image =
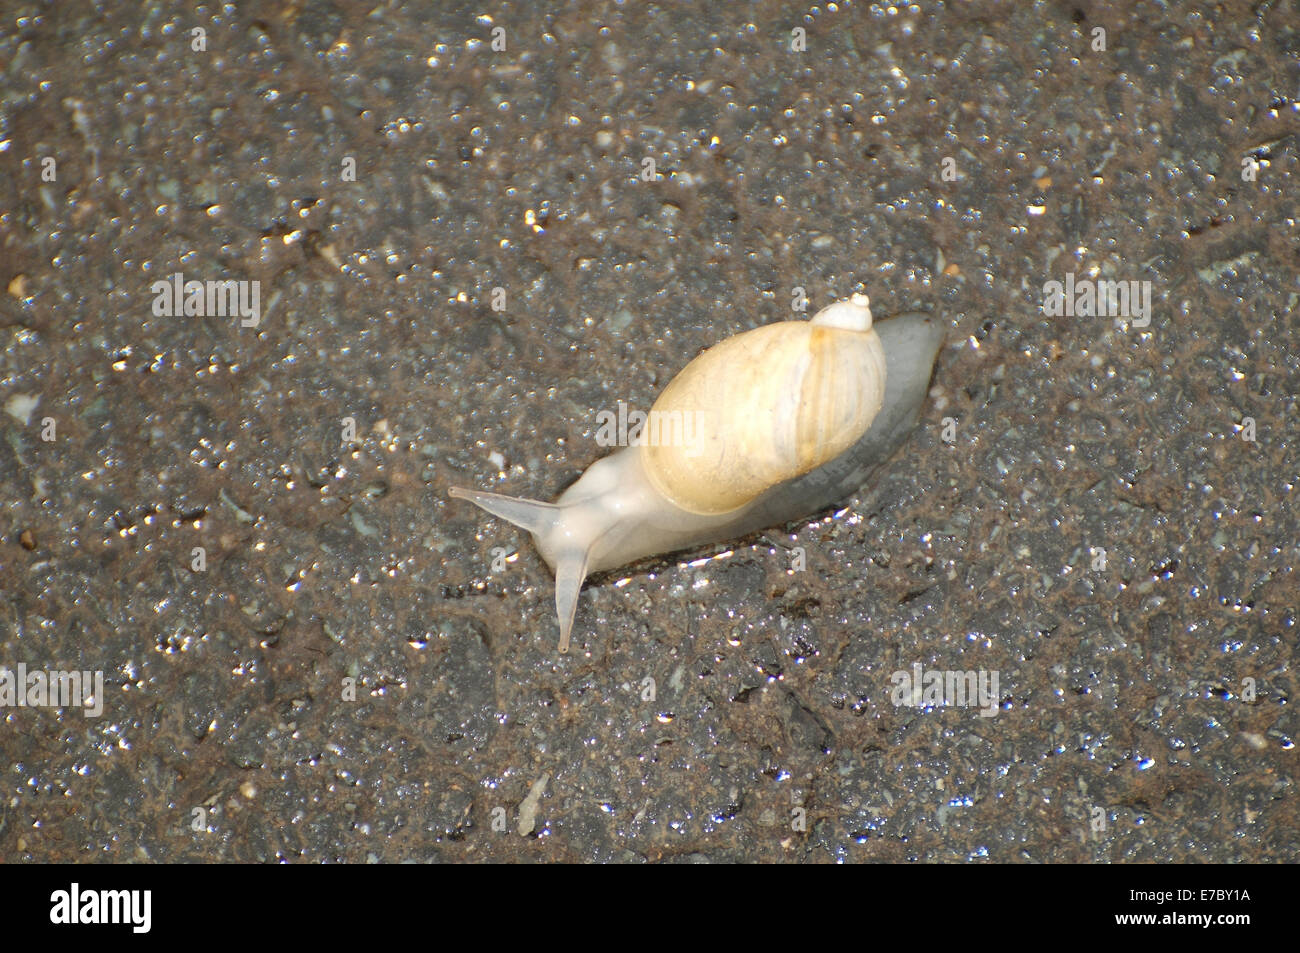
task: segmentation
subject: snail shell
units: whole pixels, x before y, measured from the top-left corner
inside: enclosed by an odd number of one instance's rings
[[[651,419],[698,421],[689,439],[664,439],[644,447],[646,472],[661,494],[683,509],[702,514],[727,513],[750,502],[766,489],[813,469],[847,449],[867,429],[882,405],[886,374],[884,348],[873,328],[866,295],[819,312],[811,321],[787,321],[760,327],[727,339],[697,356],[666,388],[652,407]]]
[[[735,538],[815,514],[861,487],[902,442],[918,420],[943,331],[927,316],[912,313],[874,325],[865,294],[826,307],[809,321],[785,321],[740,333],[699,354],[665,389],[651,410],[681,428],[668,430],[681,439],[653,440],[630,445],[596,462],[552,504],[454,487],[449,492],[531,532],[541,555],[555,571],[561,653],[567,651],[579,591],[586,575],[652,556]]]

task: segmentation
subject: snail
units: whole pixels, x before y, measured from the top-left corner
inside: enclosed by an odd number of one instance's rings
[[[568,650],[579,592],[588,573],[617,568],[644,558],[729,540],[816,514],[860,488],[892,454],[916,425],[942,339],[942,329],[926,314],[906,314],[873,325],[868,296],[858,294],[823,308],[809,320],[782,321],[739,333],[701,352],[670,382],[653,405],[647,426],[629,445],[593,463],[553,504],[451,486],[448,492],[530,532],[541,555],[555,573],[560,653]]]

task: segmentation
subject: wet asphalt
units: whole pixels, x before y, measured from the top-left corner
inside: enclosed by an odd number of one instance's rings
[[[0,707],[0,857],[14,861],[221,861],[1296,862],[1298,517],[1300,22],[1295,3],[817,4],[507,4],[301,5],[37,4],[0,1],[0,666],[103,673],[103,709]],[[573,652],[557,655],[551,578],[526,535],[446,495],[453,483],[550,500],[598,457],[597,414],[622,402],[644,409],[691,356],[727,335],[789,316],[798,287],[813,307],[866,290],[878,315],[925,310],[949,328],[919,428],[874,482],[836,508],[747,539],[645,562],[591,579],[579,602]],[[174,275],[259,289],[255,316],[162,314],[158,289]],[[1127,314],[1053,314],[1050,281],[1136,281]],[[895,684],[917,670],[984,676],[988,707],[897,698]]]

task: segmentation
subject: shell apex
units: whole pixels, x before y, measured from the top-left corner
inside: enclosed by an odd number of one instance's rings
[[[872,315],[869,305],[869,298],[866,294],[855,293],[849,298],[835,302],[821,309],[809,321],[814,325],[839,328],[845,330],[861,332],[869,331],[872,326]]]

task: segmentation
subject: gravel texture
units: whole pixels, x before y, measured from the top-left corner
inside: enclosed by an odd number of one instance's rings
[[[1297,861],[1296,710],[1300,281],[1300,16],[1295,3],[649,4],[288,4],[0,3],[0,665],[103,672],[103,709],[0,708],[0,858],[33,861]],[[551,578],[526,535],[445,494],[454,483],[550,500],[598,456],[596,414],[623,401],[643,409],[691,356],[727,335],[788,316],[797,286],[814,307],[864,289],[878,314],[930,310],[951,326],[920,428],[882,477],[840,508],[741,542],[651,561],[591,580],[579,605],[574,652],[557,656]],[[154,283],[174,275],[259,283],[257,326],[234,316],[156,315]],[[892,676],[922,669],[997,673],[995,716],[971,707],[893,704]],[[1050,315],[1044,285],[1067,277],[1150,282],[1149,314]]]

